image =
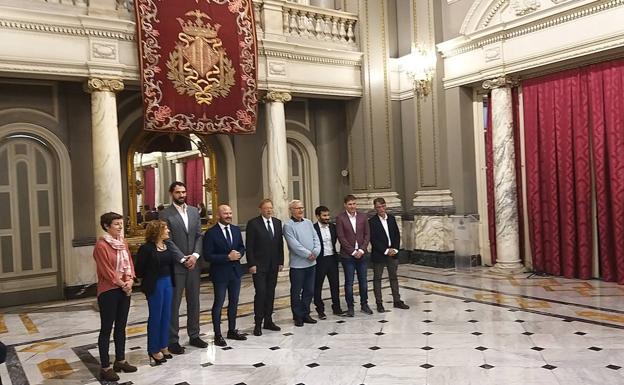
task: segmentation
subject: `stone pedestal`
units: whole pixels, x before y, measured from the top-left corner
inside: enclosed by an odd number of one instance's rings
[[[115,93],[123,90],[124,86],[122,80],[93,78],[88,80],[87,87],[91,94],[92,108],[92,130],[94,189],[94,202],[96,230],[96,235],[100,226],[100,217],[103,213],[112,211],[123,215],[123,203],[121,169],[117,115],[116,98]]]
[[[490,271],[507,274],[522,273],[525,269],[520,259],[516,177],[515,166],[515,154],[513,128],[513,120],[511,82],[505,77],[495,79],[484,82],[483,87],[491,90],[492,116],[493,150],[496,235],[497,253],[497,263]]]

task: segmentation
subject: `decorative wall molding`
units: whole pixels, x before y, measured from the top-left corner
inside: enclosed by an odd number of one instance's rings
[[[90,55],[91,53],[91,59],[101,59],[117,61],[118,57],[118,45],[116,41],[110,41],[112,42],[105,41],[101,41],[93,40],[90,42],[91,46]]]
[[[335,58],[301,54],[285,51],[260,48],[259,51],[259,55],[270,57],[274,57],[305,62],[335,65],[339,65],[361,67],[361,60],[354,60]]]
[[[0,20],[0,28],[12,29],[17,30],[46,33],[51,34],[57,34],[69,36],[86,36],[104,38],[126,41],[135,41],[135,32],[127,32],[97,29],[80,26],[76,26],[52,24],[14,20]]]
[[[463,36],[441,43],[437,46],[443,57],[445,70],[444,86],[448,88],[476,82],[506,74],[525,71],[533,72],[536,68],[548,65],[556,65],[570,59],[577,59],[577,62],[604,59],[608,54],[603,52],[616,48],[624,48],[624,36],[620,23],[613,23],[613,20],[624,20],[624,0],[589,0],[567,1],[539,0],[540,8],[528,15],[506,19],[512,11],[497,10],[498,16],[486,27],[478,26],[477,22],[492,17],[487,9],[494,9],[499,4],[509,4],[509,0],[483,0],[475,2],[476,6],[468,13],[462,28],[465,32]]]

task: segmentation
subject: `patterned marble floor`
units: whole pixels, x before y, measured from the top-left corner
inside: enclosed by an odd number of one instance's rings
[[[508,385],[616,385],[624,383],[624,287],[598,281],[584,281],[547,277],[527,278],[528,274],[505,277],[490,274],[484,269],[469,274],[402,264],[399,271],[402,297],[412,308],[368,315],[358,312],[354,318],[331,316],[315,325],[296,328],[292,324],[288,298],[288,280],[283,276],[278,284],[276,322],[282,326],[282,332],[265,332],[262,337],[249,336],[247,341],[228,341],[229,348],[217,348],[211,343],[207,349],[188,348],[186,353],[158,367],[149,367],[145,347],[146,302],[141,294],[134,294],[128,328],[127,359],[139,367],[138,373],[121,375],[121,384],[217,384],[278,385],[349,384]],[[98,314],[93,309],[93,300],[79,300],[0,309],[0,339],[9,346],[9,361],[0,367],[0,378],[4,384],[97,384],[98,356],[96,343],[99,321]],[[250,334],[253,320],[253,286],[247,277],[243,283],[238,326]],[[211,284],[202,284],[202,331],[206,340],[212,340],[209,308],[212,301]],[[384,295],[390,300],[388,285],[385,281]]]

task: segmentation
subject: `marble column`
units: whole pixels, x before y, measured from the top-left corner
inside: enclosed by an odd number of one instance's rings
[[[288,169],[286,125],[284,104],[292,99],[291,93],[271,90],[265,95],[266,111],[267,151],[267,165],[269,196],[273,203],[274,211],[274,216],[285,222],[289,218],[288,201]],[[285,255],[284,265],[286,269],[289,265],[289,255],[287,249],[286,242],[284,242]],[[310,208],[306,208],[306,215],[309,219],[310,213]]]
[[[289,217],[288,208],[288,169],[287,146],[286,128],[284,103],[291,100],[291,96],[288,92],[272,91],[268,91],[265,98],[266,106],[267,153],[269,197],[273,202],[275,216],[284,221]],[[305,208],[309,211],[311,208]],[[306,212],[308,216],[311,214]]]
[[[92,111],[92,135],[94,182],[94,193],[95,223],[96,229],[100,229],[99,218],[103,213],[112,211],[123,215],[123,204],[121,168],[116,99],[115,93],[125,89],[122,80],[110,79],[90,78],[87,83],[87,88],[91,95]],[[97,234],[101,230],[95,230]]]
[[[175,180],[177,181],[184,182],[184,161],[183,161],[179,159],[175,161]]]
[[[491,90],[493,151],[496,235],[497,255],[497,263],[491,270],[498,273],[512,274],[525,271],[520,259],[519,246],[518,214],[513,123],[511,81],[505,77],[500,77],[495,79],[483,82],[483,88]]]

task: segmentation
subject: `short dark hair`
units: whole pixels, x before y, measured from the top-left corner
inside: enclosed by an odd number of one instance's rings
[[[315,208],[315,214],[316,216],[320,216],[322,212],[327,212],[331,211],[325,206],[322,205]]]
[[[117,213],[113,212],[109,212],[102,214],[100,218],[100,224],[103,230],[107,232],[107,227],[110,227],[113,221],[119,219],[123,219],[123,216]]]
[[[382,197],[378,197],[373,200],[373,205],[382,204],[386,204],[386,202],[384,198]]]
[[[177,186],[180,186],[186,188],[186,185],[182,182],[178,181],[174,181],[170,186],[169,188],[169,192],[172,193]]]
[[[346,203],[350,201],[355,201],[357,200],[355,196],[351,194],[349,194],[344,197],[344,203]]]

